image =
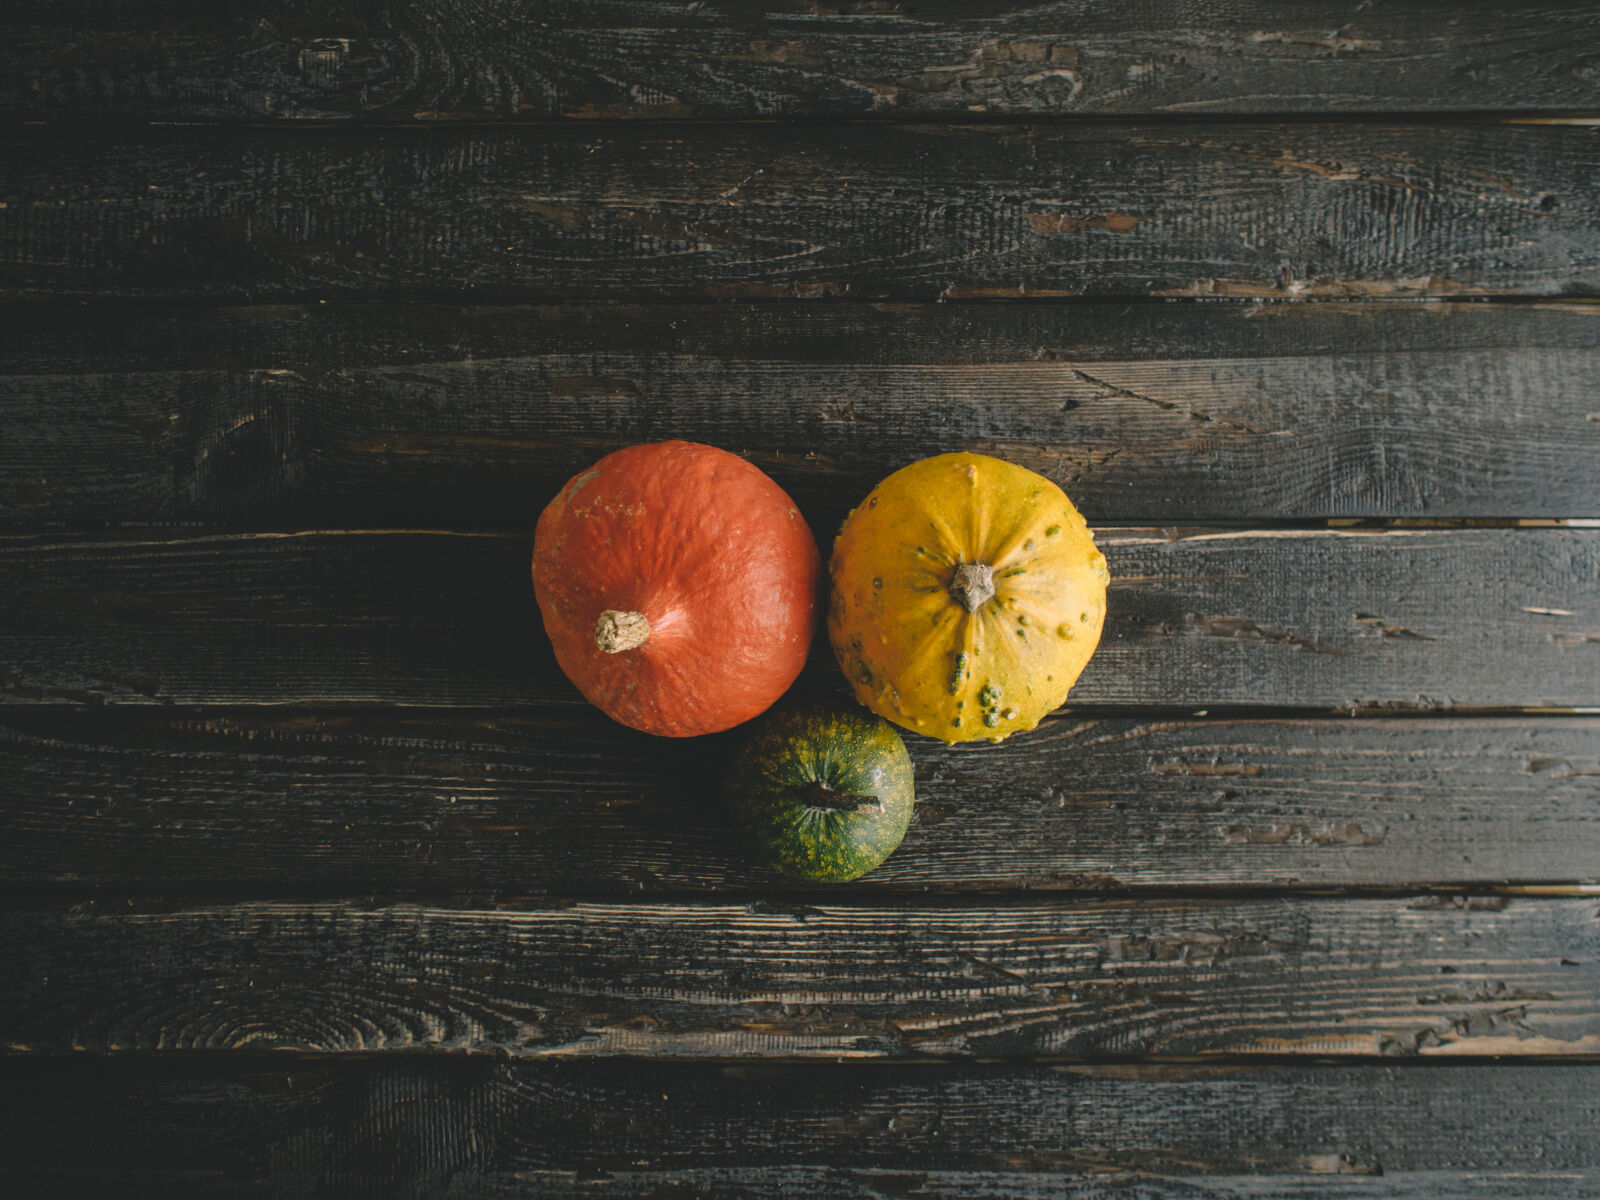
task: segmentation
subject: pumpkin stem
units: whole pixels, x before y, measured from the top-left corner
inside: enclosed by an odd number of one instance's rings
[[[820,782],[814,782],[801,790],[803,799],[810,807],[850,812],[883,812],[883,805],[876,795],[836,791]]]
[[[607,610],[600,615],[595,631],[595,643],[605,653],[616,653],[632,649],[645,643],[650,635],[649,623],[644,614],[632,611]]]
[[[970,613],[974,613],[997,593],[993,581],[993,569],[990,564],[962,562],[957,567],[950,588],[951,595]]]

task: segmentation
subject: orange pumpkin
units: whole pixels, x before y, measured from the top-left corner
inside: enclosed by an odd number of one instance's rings
[[[960,452],[914,462],[883,480],[847,518],[837,539],[830,564],[832,588],[828,627],[834,653],[860,701],[887,720],[948,742],[1002,738],[1035,727],[1044,715],[1061,705],[1098,644],[1105,614],[1108,569],[1083,518],[1060,488],[1040,475],[999,459]]]
[[[820,557],[812,533],[790,497],[757,467],[721,449],[692,443],[668,442],[618,450],[567,482],[537,523],[532,569],[536,597],[560,667],[588,700],[625,725],[655,734],[683,737],[724,730],[759,715],[782,696],[805,662],[815,628]]]

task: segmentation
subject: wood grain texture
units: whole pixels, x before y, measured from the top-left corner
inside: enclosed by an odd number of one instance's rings
[[[222,9],[192,0],[81,0],[73,5],[16,0],[6,16],[0,114],[11,119],[289,120],[518,118],[1012,115],[1079,113],[1513,110],[1594,105],[1600,86],[1590,48],[1600,32],[1593,7],[1576,0],[1548,0],[1518,8],[1514,22],[1488,4],[1374,6],[1347,0],[1283,3],[1262,0],[1107,7],[1088,0],[846,5],[825,8],[789,0],[719,0],[715,3],[622,3],[617,0],[472,0],[306,3],[301,0],[254,0]]]
[[[558,673],[531,596],[529,535],[309,531],[300,533],[137,539],[14,537],[0,540],[0,697],[7,703],[219,703],[578,704],[578,692]],[[1070,698],[1075,705],[1314,708],[1600,707],[1600,529],[1407,530],[1386,532],[1149,530],[1114,528],[1097,534],[1113,575],[1103,642]],[[843,685],[826,646],[817,648],[809,680],[841,694]]]
[[[603,1200],[610,1197],[714,1197],[729,1195],[751,1200],[801,1198],[823,1200],[877,1200],[905,1196],[934,1196],[962,1200],[1055,1200],[1064,1195],[1083,1200],[1213,1200],[1324,1200],[1331,1196],[1347,1200],[1591,1200],[1595,1181],[1591,1172],[1430,1171],[1378,1177],[1316,1173],[1299,1176],[1153,1176],[1143,1171],[953,1172],[912,1169],[892,1171],[805,1166],[664,1171],[622,1170],[593,1180],[578,1172],[532,1172],[497,1181],[481,1194],[494,1197],[550,1197],[554,1200]]]
[[[1599,1184],[1595,1066],[1502,1066],[1038,1067],[841,1065],[567,1064],[400,1058],[330,1061],[91,1059],[0,1061],[0,1082],[30,1100],[0,1130],[0,1179],[19,1195],[578,1197],[815,1197],[877,1200],[906,1197],[1209,1200],[1301,1197],[1580,1200]]]
[[[74,298],[575,300],[842,296],[871,299],[1050,296],[1399,297],[1450,295],[1594,295],[1600,291],[1600,128],[1489,123],[1426,125],[1300,123],[1276,126],[1114,122],[1033,127],[908,125],[407,129],[307,133],[279,130],[7,131],[0,154],[0,299]]]
[[[1600,707],[1600,530],[1206,531],[1201,523],[1372,517],[1596,517],[1600,130],[1502,119],[1595,107],[1600,10],[1563,0],[1525,10],[1237,0],[1109,10],[1089,0],[819,8],[783,0],[626,4],[611,0],[249,0],[224,12],[189,0],[23,0],[0,21],[0,300],[12,306],[0,377],[0,920],[0,1088],[27,1104],[0,1124],[0,1191],[29,1195],[620,1196],[1589,1197],[1600,1185],[1600,930],[1593,888],[1450,889],[1595,880],[1600,721],[1590,717],[1289,719],[1283,710]],[[1065,714],[1002,748],[916,746],[922,807],[904,851],[859,889],[801,893],[744,863],[706,791],[733,738],[666,744],[611,727],[556,672],[527,592],[528,529],[561,479],[618,445],[673,435],[727,444],[774,472],[824,534],[875,479],[906,460],[953,447],[998,453],[1046,472],[1084,501],[1118,576],[1106,646]],[[840,692],[821,647],[801,689]],[[810,127],[735,123],[771,117],[875,119]],[[1417,298],[1547,302],[1406,309]],[[1104,1056],[1188,1063],[1050,1067]],[[1404,888],[1315,898],[1281,888]],[[1156,299],[1296,302],[1158,307]]]
[[[974,1200],[1124,1200],[1131,1195],[1143,1200],[1474,1200],[1593,1200],[1594,1177],[1588,1172],[1433,1171],[1374,1177],[1316,1173],[1302,1176],[1155,1176],[1142,1172],[975,1172],[924,1170],[891,1171],[806,1165],[746,1168],[688,1168],[664,1171],[626,1169],[595,1175],[584,1172],[532,1170],[478,1177],[470,1166],[436,1185],[432,1178],[415,1179],[402,1164],[383,1166],[370,1161],[327,1178],[308,1154],[303,1170],[242,1177],[190,1174],[159,1167],[144,1171],[97,1171],[89,1181],[69,1168],[0,1172],[0,1181],[17,1184],[29,1197],[148,1197],[159,1200],[187,1197],[322,1197],[337,1188],[336,1195],[385,1200],[398,1185],[406,1196],[447,1196],[452,1200],[604,1200],[617,1196],[644,1200],[792,1200],[884,1200],[906,1196]],[[325,1142],[324,1154],[343,1162]],[[429,1190],[448,1185],[450,1192]]]
[[[893,907],[799,903],[613,904],[576,902],[495,910],[353,902],[245,903],[190,907],[109,900],[58,910],[0,912],[0,1026],[15,1053],[230,1050],[490,1052],[528,1058],[596,1055],[869,1058],[1227,1054],[1592,1056],[1600,1052],[1600,931],[1595,899],[1430,898],[1021,900]]]
[[[806,889],[752,863],[735,841],[714,788],[738,735],[683,743],[634,735],[591,710],[532,713],[166,712],[146,709],[79,713],[13,709],[0,718],[0,876],[10,888],[71,887],[107,892],[248,889],[254,896],[311,892],[475,892],[640,895],[723,889]],[[1064,717],[997,747],[946,747],[915,739],[918,811],[902,848],[852,890],[1060,889],[1159,886],[1435,886],[1461,884],[1600,882],[1600,721],[1585,719],[1150,721]]]
[[[224,528],[525,528],[533,505],[603,454],[637,442],[680,437],[741,451],[829,524],[892,465],[959,448],[1009,458],[1055,479],[1094,522],[1361,516],[1576,517],[1600,515],[1594,463],[1600,459],[1600,305],[1494,305],[1334,302],[1311,305],[858,305],[771,303],[485,309],[382,307],[55,309],[14,312],[0,365],[0,517],[12,528],[185,522]]]

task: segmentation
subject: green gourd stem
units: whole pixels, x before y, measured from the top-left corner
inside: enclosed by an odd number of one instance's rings
[[[876,795],[845,792],[834,790],[819,782],[815,782],[800,790],[801,796],[810,807],[849,812],[881,812],[884,807]]]

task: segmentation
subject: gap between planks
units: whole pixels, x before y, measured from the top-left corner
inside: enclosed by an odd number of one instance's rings
[[[356,891],[346,887],[310,888],[298,885],[278,891],[256,887],[161,888],[148,890],[86,884],[0,884],[0,913],[104,913],[110,916],[164,915],[238,906],[346,906],[364,912],[419,909],[464,913],[531,914],[582,905],[608,909],[676,907],[687,911],[742,907],[757,915],[789,916],[800,921],[821,910],[999,911],[1125,902],[1135,905],[1192,900],[1206,905],[1284,900],[1336,903],[1342,901],[1410,901],[1468,911],[1498,912],[1511,900],[1552,901],[1600,898],[1600,884],[1589,882],[1407,884],[1403,886],[1288,884],[1144,884],[1120,882],[1107,887],[1016,888],[885,891],[849,890],[847,886],[814,885],[798,891],[724,886],[711,890],[664,890],[645,893],[618,887],[602,889],[563,888],[559,893],[383,888]]]
[[[512,118],[487,116],[306,118],[290,122],[273,120],[93,118],[26,118],[18,116],[0,119],[0,137],[9,132],[59,132],[67,137],[100,132],[142,132],[172,130],[301,133],[311,137],[372,131],[593,131],[596,135],[658,132],[663,130],[772,129],[812,130],[839,127],[880,128],[1069,128],[1136,123],[1153,126],[1340,126],[1379,125],[1403,127],[1600,126],[1600,112],[1583,108],[1553,108],[1522,111],[1454,109],[1433,112],[1377,109],[1281,113],[1268,110],[1233,112],[1210,110],[1131,112],[982,113],[809,115],[740,117],[613,116]]]

